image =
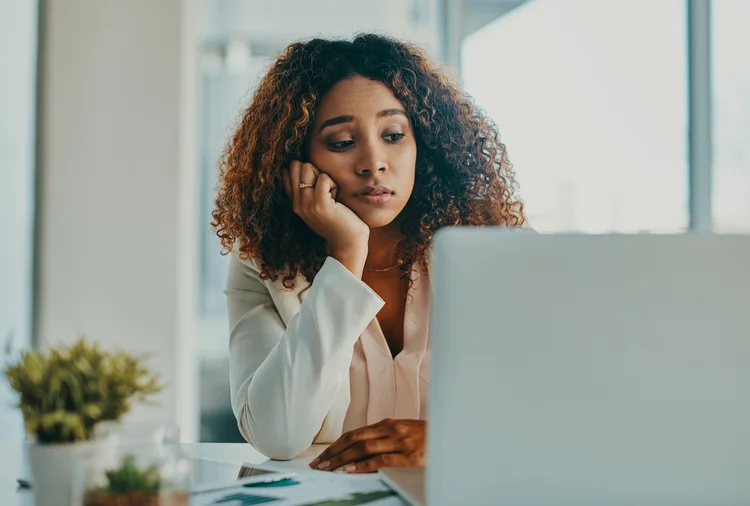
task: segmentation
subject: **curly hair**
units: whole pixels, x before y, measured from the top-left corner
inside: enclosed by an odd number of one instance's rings
[[[222,243],[222,254],[227,254],[237,245],[241,259],[255,259],[264,279],[281,280],[290,289],[299,273],[311,281],[326,259],[325,243],[293,211],[283,189],[280,169],[295,159],[304,159],[308,129],[312,126],[318,102],[334,84],[348,77],[360,76],[384,83],[403,104],[412,122],[417,145],[416,173],[413,194],[399,217],[404,238],[398,245],[398,260],[405,277],[416,262],[424,263],[430,241],[440,227],[495,225],[520,228],[524,222],[523,204],[517,197],[518,186],[496,126],[452,80],[417,47],[381,35],[361,34],[350,40],[314,39],[289,45],[277,58],[259,84],[223,154],[212,224]]]

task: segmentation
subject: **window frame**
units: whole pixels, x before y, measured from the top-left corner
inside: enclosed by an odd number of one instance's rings
[[[713,219],[713,170],[712,147],[713,116],[712,83],[712,0],[685,0],[687,12],[686,38],[687,42],[687,78],[688,102],[687,106],[688,124],[688,169],[687,174],[688,200],[688,232],[699,233],[709,233],[714,230]],[[467,35],[466,21],[473,3],[480,0],[442,0],[442,18],[443,60],[460,73],[461,65],[460,57],[463,40]],[[520,5],[528,0],[494,0],[499,3]]]

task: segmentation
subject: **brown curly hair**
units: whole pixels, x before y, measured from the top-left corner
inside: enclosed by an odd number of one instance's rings
[[[417,145],[416,173],[413,194],[400,216],[403,239],[398,246],[398,259],[405,277],[415,262],[423,262],[433,234],[441,227],[495,225],[519,227],[524,223],[523,204],[517,197],[517,187],[511,165],[495,125],[473,101],[417,47],[379,35],[362,34],[350,41],[317,39],[290,44],[278,57],[261,81],[223,155],[216,202],[212,224],[223,245],[222,254],[228,254],[237,242],[240,258],[256,260],[264,279],[283,279],[285,287],[291,288],[298,273],[312,280],[327,256],[324,242],[293,212],[282,186],[280,169],[295,159],[305,160],[306,139],[316,111],[316,104],[334,84],[348,77],[361,76],[384,83],[403,104],[412,122]]]

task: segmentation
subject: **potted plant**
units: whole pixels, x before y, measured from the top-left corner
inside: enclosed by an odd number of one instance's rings
[[[106,485],[88,488],[84,493],[82,502],[84,506],[186,506],[188,502],[188,494],[182,490],[165,491],[162,486],[161,474],[156,464],[139,466],[135,455],[126,455],[119,467],[106,471]]]
[[[29,452],[34,493],[37,506],[69,505],[71,498],[72,473],[76,462],[94,459],[101,461],[101,468],[114,461],[116,446],[113,434],[100,434],[96,428],[101,422],[118,422],[130,409],[133,401],[142,401],[163,389],[156,376],[145,364],[145,357],[132,355],[124,351],[107,352],[81,338],[75,344],[52,349],[47,352],[25,351],[18,360],[6,366],[5,374],[12,388],[19,396],[19,405],[30,441]]]
[[[84,493],[83,506],[107,506],[114,505],[145,506],[158,505],[160,483],[158,467],[153,465],[141,470],[137,465],[135,456],[126,456],[120,467],[106,472],[106,485],[87,489]]]

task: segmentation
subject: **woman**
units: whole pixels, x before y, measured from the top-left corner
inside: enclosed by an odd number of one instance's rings
[[[505,149],[492,122],[417,48],[378,35],[360,35],[352,41],[313,40],[290,45],[277,59],[260,83],[225,153],[213,221],[225,251],[238,250],[231,260],[227,290],[230,324],[230,368],[232,405],[242,435],[261,452],[274,459],[291,459],[314,443],[335,443],[310,465],[318,469],[372,472],[383,466],[424,464],[429,350],[429,241],[441,226],[524,225],[523,211]]]

